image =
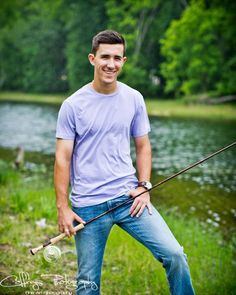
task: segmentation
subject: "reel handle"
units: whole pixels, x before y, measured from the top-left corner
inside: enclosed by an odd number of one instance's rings
[[[52,245],[58,242],[66,237],[66,234],[64,233],[62,233],[57,236],[52,238],[45,243],[35,248],[32,248],[30,251],[31,254],[34,255],[39,251],[44,248],[50,245]],[[81,223],[79,224],[78,225],[74,227],[74,229],[76,232],[84,228],[85,225]]]

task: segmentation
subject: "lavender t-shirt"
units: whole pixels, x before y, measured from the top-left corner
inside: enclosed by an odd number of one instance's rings
[[[73,207],[84,207],[98,204],[126,193],[137,185],[136,171],[133,166],[130,154],[130,137],[137,137],[145,135],[150,131],[150,126],[143,97],[139,92],[118,81],[116,92],[107,95],[96,92],[92,87],[91,83],[84,86],[64,101],[60,109],[58,117],[56,135],[57,138],[74,141],[74,148],[71,163],[71,189],[70,198]]]

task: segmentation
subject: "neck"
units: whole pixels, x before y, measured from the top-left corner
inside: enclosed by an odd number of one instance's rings
[[[92,81],[92,86],[96,92],[97,91],[98,93],[109,94],[110,94],[116,91],[117,87],[117,81],[116,81],[113,83],[108,84],[106,83],[99,83],[95,80]]]

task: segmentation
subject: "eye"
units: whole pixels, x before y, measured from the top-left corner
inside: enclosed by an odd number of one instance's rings
[[[107,55],[102,55],[101,58],[104,59],[108,59],[110,57]]]

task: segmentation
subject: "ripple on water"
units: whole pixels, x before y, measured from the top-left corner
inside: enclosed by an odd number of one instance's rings
[[[212,153],[235,140],[235,123],[230,123],[221,121],[217,122],[212,122],[201,120],[159,119],[151,118],[151,131],[150,135],[153,151],[153,168],[157,174],[167,176],[177,172],[182,169]],[[18,146],[23,146],[26,150],[33,151],[37,151],[49,154],[53,154],[55,149],[55,132],[58,109],[51,106],[24,104],[0,103],[0,145],[4,147],[14,148]],[[227,192],[236,192],[236,148],[232,148],[209,160],[201,165],[190,170],[186,173],[179,176],[179,178],[187,180],[191,179],[201,185],[209,184],[213,184]],[[133,158],[135,150],[133,143],[131,146],[131,153]]]
[[[151,139],[153,146],[153,155],[158,154],[153,164],[154,169],[161,175],[170,175],[209,155],[222,147],[235,141],[235,126],[229,123],[217,122],[208,122],[193,120],[171,120],[173,119],[158,120],[154,119],[152,121],[152,128]],[[209,184],[213,184],[228,192],[236,192],[236,148],[231,148],[183,174],[177,177],[187,180],[191,179],[201,185]]]

